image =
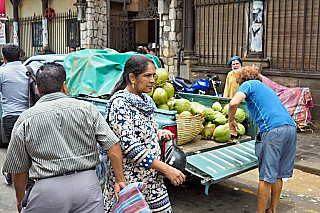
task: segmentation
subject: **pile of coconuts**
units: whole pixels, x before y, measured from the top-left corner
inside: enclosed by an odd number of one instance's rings
[[[167,71],[163,68],[159,68],[157,69],[156,70],[156,77],[155,83],[151,92],[147,94],[153,99],[153,100],[159,109],[169,110],[169,106],[167,104],[168,101],[173,99],[174,92],[174,88],[172,84],[168,81],[168,75]]]
[[[222,108],[221,104],[217,101],[210,107],[212,108],[206,107],[206,115],[201,130],[201,138],[204,139],[212,139],[218,142],[226,142],[230,140],[231,136],[229,129],[229,124],[227,119],[228,115],[229,104],[227,104]],[[245,119],[246,118],[245,113],[242,108],[237,108],[237,110],[234,116],[235,120],[238,124],[239,129],[236,129],[238,135],[244,135],[246,130],[245,131],[245,127],[241,124]]]
[[[167,71],[163,68],[158,68],[156,71],[156,80],[154,86],[152,90],[148,95],[153,98],[153,100],[159,109],[168,110],[176,110],[180,115],[189,116],[200,116],[205,118],[201,128],[201,138],[206,140],[212,139],[218,142],[226,142],[230,140],[231,136],[228,125],[227,120],[229,104],[225,104],[223,108],[217,100],[211,107],[205,106],[197,102],[193,102],[183,98],[179,99],[174,99],[174,88],[172,84],[168,80],[168,75]],[[234,117],[238,124],[239,129],[235,129],[239,135],[244,135],[246,130],[244,126],[241,124],[245,119],[245,112],[240,108],[238,108]]]
[[[217,101],[213,103],[212,107],[207,107],[197,102],[191,102],[186,99],[173,99],[168,101],[167,105],[169,106],[169,110],[176,110],[180,115],[189,116],[200,116],[205,118],[200,131],[201,139],[205,139],[208,140],[212,139],[218,142],[226,142],[230,140],[231,136],[229,129],[229,124],[227,119],[228,113],[229,104],[227,104],[222,108],[221,104]],[[238,124],[239,129],[236,129],[238,135],[244,135],[246,131],[245,127],[241,123],[246,119],[245,113],[242,108],[238,108],[234,116],[236,121]]]

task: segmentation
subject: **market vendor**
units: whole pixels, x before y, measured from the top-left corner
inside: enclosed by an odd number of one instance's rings
[[[243,63],[240,57],[239,56],[235,56],[231,58],[230,58],[227,64],[229,66],[227,67],[232,67],[232,71],[229,72],[227,76],[224,90],[223,97],[233,98],[233,97],[236,93],[240,85],[237,82],[235,77],[235,73],[239,70],[240,70],[243,65]]]
[[[275,92],[271,89],[262,83],[262,79],[258,70],[252,67],[246,66],[237,72],[235,76],[240,86],[238,91],[230,102],[228,113],[229,129],[231,134],[237,136],[236,127],[238,130],[238,124],[235,120],[235,114],[240,103],[245,99],[246,105],[254,121],[259,126],[259,132],[256,137],[255,148],[255,153],[258,158],[259,179],[258,194],[257,213],[263,212],[270,213],[276,212],[276,210],[283,184],[282,178],[288,178],[292,177],[296,150],[297,132],[295,123]],[[266,208],[270,194],[271,191],[271,200],[267,209]]]

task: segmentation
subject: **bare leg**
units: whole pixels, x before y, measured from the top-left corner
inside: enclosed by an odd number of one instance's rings
[[[261,180],[259,181],[258,192],[258,204],[256,213],[265,213],[266,208],[271,189],[271,183],[269,183]]]
[[[271,186],[271,202],[269,207],[268,210],[269,213],[275,213],[276,211],[277,206],[279,201],[280,196],[283,184],[282,178],[278,178],[277,181],[277,183],[272,183]]]

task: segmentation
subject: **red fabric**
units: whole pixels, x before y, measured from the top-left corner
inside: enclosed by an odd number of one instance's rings
[[[281,101],[284,106],[285,106],[289,113],[297,124],[302,125],[307,125],[310,121],[312,117],[311,116],[310,110],[309,108],[314,106],[309,88],[306,87],[304,88],[297,87],[291,88],[286,87],[278,84],[273,81],[262,75],[261,74],[262,79],[262,83],[269,87],[270,88],[277,94]]]

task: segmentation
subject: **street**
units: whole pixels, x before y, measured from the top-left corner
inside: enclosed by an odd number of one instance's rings
[[[258,180],[258,171],[256,169],[234,177],[233,177],[214,185],[210,186],[209,197],[204,194],[205,187],[201,184],[199,179],[195,179],[187,182],[177,188],[166,181],[174,213],[189,212],[229,212],[254,213],[256,209],[256,204]],[[277,212],[281,213],[283,212],[290,213],[292,212],[303,213],[307,212],[312,213],[320,213],[320,178],[319,176],[303,172],[295,169],[293,178],[284,183],[284,187],[282,193],[282,198],[280,201]],[[0,181],[0,212],[11,213],[16,213],[16,203],[14,190],[13,186],[7,186],[4,182],[4,178],[1,174]],[[6,148],[0,148],[0,165],[2,167],[6,152]]]
[[[174,212],[176,213],[189,212],[230,212],[253,213],[256,211],[258,178],[258,170],[256,169],[234,177],[233,177],[214,185],[210,186],[209,196],[204,195],[204,187],[198,179],[187,182],[181,187],[175,187],[172,185],[168,184],[168,189]],[[276,212],[283,213],[295,213],[293,212],[301,213],[305,212],[316,213],[320,212],[320,178],[319,176],[303,172],[295,169],[293,177],[284,183],[284,187],[281,194],[283,198],[281,199]]]

